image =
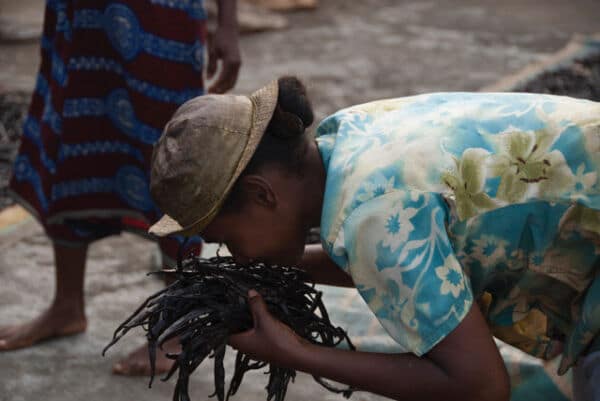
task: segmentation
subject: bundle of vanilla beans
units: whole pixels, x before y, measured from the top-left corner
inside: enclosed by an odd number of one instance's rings
[[[173,401],[189,401],[188,386],[190,375],[208,356],[214,359],[215,394],[219,401],[226,400],[237,392],[246,371],[265,368],[267,363],[254,360],[238,351],[236,356],[235,369],[226,394],[225,389],[225,373],[223,363],[229,335],[250,329],[253,323],[247,300],[248,290],[253,289],[260,293],[272,314],[295,331],[298,335],[315,344],[334,347],[345,340],[350,350],[354,347],[343,329],[332,326],[321,298],[321,293],[307,283],[304,271],[291,267],[273,266],[257,263],[240,266],[230,258],[217,257],[209,259],[193,257],[179,262],[178,268],[167,274],[174,274],[177,279],[174,283],[150,297],[125,321],[118,327],[103,353],[133,328],[142,327],[146,332],[152,374],[150,386],[153,380],[156,352],[166,341],[178,337],[181,345],[180,353],[166,355],[174,361],[174,365],[163,379],[167,380],[178,372],[178,376],[173,397]],[[269,365],[268,370],[267,400],[284,401],[289,381],[294,379],[296,372],[290,369]],[[348,397],[353,393],[351,388],[338,389],[320,377],[314,379],[329,390]]]

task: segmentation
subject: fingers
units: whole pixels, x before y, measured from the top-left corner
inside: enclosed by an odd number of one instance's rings
[[[237,80],[240,67],[241,63],[239,60],[227,60],[223,59],[221,65],[221,71],[217,80],[209,89],[210,93],[222,94],[228,91],[234,87]],[[217,69],[216,68],[216,55],[214,58],[210,58],[209,62],[208,71],[209,72],[208,76],[210,77],[211,60],[215,60],[214,62],[215,64],[213,68]]]
[[[256,339],[258,332],[265,315],[268,311],[266,304],[260,294],[251,288],[248,293],[248,303],[253,319],[253,328],[250,329],[241,333],[235,334],[230,336],[228,341],[231,346],[237,349],[241,349],[252,348],[257,340]]]
[[[213,34],[209,33],[207,40],[208,49],[207,54],[208,52],[207,78],[212,79],[217,69],[218,54],[217,53],[215,43],[215,39]]]
[[[248,293],[248,301],[254,323],[254,327],[255,329],[259,327],[265,316],[268,316],[268,310],[267,306],[262,297],[257,291],[251,289]]]

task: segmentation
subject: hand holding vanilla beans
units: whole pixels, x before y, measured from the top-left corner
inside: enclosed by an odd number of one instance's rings
[[[108,344],[103,353],[133,328],[142,326],[146,331],[150,361],[153,374],[156,349],[172,338],[178,337],[181,345],[181,353],[169,355],[175,362],[171,370],[162,380],[167,380],[178,371],[178,377],[174,392],[173,401],[189,401],[188,385],[190,375],[208,356],[214,358],[215,395],[221,401],[236,393],[246,372],[268,366],[266,362],[252,360],[248,355],[238,352],[236,357],[235,370],[226,394],[223,360],[229,336],[252,328],[253,324],[246,294],[252,289],[261,294],[270,312],[308,342],[333,348],[344,341],[350,349],[355,349],[343,329],[335,327],[331,324],[319,291],[307,283],[304,272],[292,267],[274,266],[258,263],[243,266],[235,263],[232,258],[215,257],[210,259],[190,258],[183,261],[178,269],[165,274],[176,274],[177,280],[173,284],[148,298],[130,317],[117,328],[112,341]],[[294,379],[296,370],[270,365],[267,400],[283,401],[289,381]],[[349,397],[352,393],[352,388],[337,389],[321,378],[314,376],[315,380],[329,390]]]

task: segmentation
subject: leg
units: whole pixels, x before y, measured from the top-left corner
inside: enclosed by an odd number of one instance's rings
[[[55,290],[54,299],[50,307],[39,316],[31,321],[24,324],[9,326],[0,328],[0,351],[27,347],[46,339],[74,334],[85,331],[87,324],[84,311],[84,285],[85,265],[87,254],[87,246],[75,247],[65,247],[54,243],[55,269]]]
[[[574,368],[573,375],[573,391],[574,401],[600,401],[600,351],[589,354],[581,359]]]

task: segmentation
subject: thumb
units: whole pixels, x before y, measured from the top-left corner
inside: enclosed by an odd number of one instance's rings
[[[249,306],[252,316],[254,323],[255,328],[259,326],[261,322],[264,318],[264,316],[268,315],[268,311],[267,306],[262,296],[255,290],[251,289],[248,293],[248,300]]]

